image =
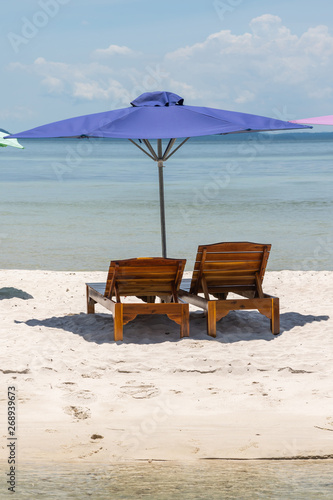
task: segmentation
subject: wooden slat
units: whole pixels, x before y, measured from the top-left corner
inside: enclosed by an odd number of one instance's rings
[[[256,273],[257,272],[249,272],[243,271],[239,272],[237,271],[232,273],[227,271],[225,272],[221,271],[217,271],[211,270],[213,271],[208,271],[203,274],[204,277],[205,275],[206,280],[214,280],[212,281],[227,280],[225,279],[231,280],[239,278],[239,279],[244,278],[251,279],[254,281]]]
[[[129,266],[134,265],[141,266],[145,266],[164,265],[173,265],[179,260],[183,260],[181,259],[177,259],[158,257],[136,257],[138,258],[134,258],[117,260],[112,261],[112,263],[118,263],[118,265]]]
[[[220,283],[224,283],[229,282],[234,283],[236,279],[237,280],[246,280],[247,284],[248,282],[255,283],[255,274],[249,274],[245,275],[244,273],[238,275],[235,273],[236,274],[211,273],[206,273],[208,274],[204,274],[205,280],[206,278],[207,283],[213,283],[215,284]]]
[[[171,296],[171,292],[169,291],[159,292],[153,291],[149,291],[145,289],[140,289],[142,290],[132,291],[134,290],[125,291],[120,295],[127,297],[137,297],[143,301],[144,302],[145,302],[153,303],[157,301],[150,301],[144,300],[148,297],[164,297]]]
[[[255,287],[253,286],[247,285],[249,286],[243,285],[236,285],[238,286],[233,286],[209,287],[209,294],[213,295],[219,293],[236,293],[236,294],[243,291],[249,291],[251,290],[255,292]],[[198,293],[203,293],[203,291],[201,287],[199,287]]]
[[[157,277],[174,279],[177,269],[178,268],[174,266],[170,267],[161,267],[159,266],[155,268],[145,268],[129,267],[127,268],[123,267],[119,267],[119,270],[117,272],[117,278],[125,276],[128,277],[132,276],[134,277],[138,276],[138,277],[142,276],[149,277]]]
[[[172,282],[157,281],[143,280],[129,280],[128,282],[124,281],[121,281],[117,283],[118,288],[122,288],[126,287],[130,288],[141,287],[139,288],[166,289],[171,289],[172,287]]]
[[[204,271],[206,274],[207,270],[220,271],[228,271],[232,272],[237,271],[247,271],[257,272],[260,268],[261,261],[258,260],[254,261],[236,261],[230,262],[232,261],[226,262],[222,261],[216,262],[206,262],[205,269]],[[198,273],[197,268],[193,273]]]
[[[169,278],[165,280],[155,277],[157,278],[146,279],[145,277],[139,278],[133,278],[125,279],[124,277],[120,279],[117,279],[117,284],[120,286],[124,284],[134,285],[134,287],[136,283],[149,286],[149,284],[157,285],[161,284],[163,285],[164,284],[170,286],[175,281]]]
[[[270,244],[264,245],[266,244],[261,244],[250,242],[221,242],[219,243],[215,243],[207,245],[198,245],[198,253],[202,251],[205,247],[207,250],[207,252],[218,251],[236,251],[234,250],[241,251],[262,251],[263,246],[267,246],[268,250],[272,249]],[[237,249],[235,248],[237,245]]]
[[[214,286],[241,285],[254,285],[256,282],[255,277],[249,276],[239,276],[235,277],[227,276],[226,277],[222,276],[214,276],[208,277],[205,275],[206,282],[208,287]]]
[[[159,295],[171,295],[173,291],[169,288],[153,287],[145,287],[137,286],[136,288],[130,287],[122,287],[118,289],[119,293],[121,296],[132,295],[136,296],[141,295],[146,295],[150,294]]]
[[[206,256],[205,263],[209,262],[232,261],[230,262],[239,261],[260,261],[261,263],[262,257],[262,252],[255,252],[251,253],[247,252],[231,252],[225,253],[219,252],[221,253],[216,253],[208,254],[207,252]],[[196,264],[200,264],[200,260],[196,260]]]

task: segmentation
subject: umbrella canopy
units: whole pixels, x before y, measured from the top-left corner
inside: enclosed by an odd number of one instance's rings
[[[178,95],[168,92],[152,92],[143,94],[133,101],[130,107],[72,118],[55,122],[12,135],[9,137],[24,138],[82,137],[141,139],[160,139],[179,138],[253,131],[283,130],[301,128],[288,122],[261,116],[206,107],[188,106],[183,104],[184,100]]]
[[[4,139],[4,137],[9,135],[9,132],[3,129],[0,129],[0,147],[3,147],[10,146],[22,149],[24,149],[24,147],[16,140],[18,139]]]
[[[124,138],[128,139],[158,164],[159,176],[160,206],[162,249],[162,255],[166,258],[166,241],[164,195],[163,174],[163,163],[171,157],[190,137],[236,133],[295,129],[300,128],[312,128],[306,126],[261,116],[212,108],[184,105],[184,99],[176,94],[169,92],[162,91],[142,94],[132,102],[130,107],[67,119],[41,126],[16,134],[11,135],[10,138],[57,138],[72,137],[81,138],[85,137],[98,138]],[[156,152],[149,140],[158,139]],[[163,152],[162,139],[168,139],[167,145]],[[185,138],[180,144],[175,146],[176,138]],[[142,145],[138,144],[135,139],[139,140]]]
[[[318,125],[333,125],[333,115],[325,115],[327,116],[322,116],[318,117],[308,118],[297,120],[292,120],[291,123],[307,124]]]

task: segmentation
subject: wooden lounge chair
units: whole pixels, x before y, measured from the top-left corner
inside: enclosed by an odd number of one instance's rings
[[[99,303],[111,311],[114,319],[114,341],[123,340],[123,326],[140,314],[165,314],[172,320],[181,325],[180,337],[189,337],[189,305],[178,302],[178,292],[186,261],[184,260],[161,258],[135,258],[125,260],[111,261],[106,283],[86,283],[87,295],[87,310],[88,314],[95,312],[95,303]],[[121,303],[121,296],[135,296],[141,298],[147,302]],[[160,297],[164,303],[155,303],[155,297]]]
[[[228,314],[230,310],[256,309],[270,319],[272,334],[278,334],[280,330],[279,321],[279,299],[264,293],[262,289],[262,283],[271,245],[259,244],[247,242],[228,242],[199,246],[196,258],[192,280],[182,280],[178,298],[186,302],[197,306],[205,310],[207,318],[207,334],[216,338],[216,322]],[[227,299],[227,295],[231,292],[244,297],[241,299]],[[197,295],[204,293],[204,297]]]

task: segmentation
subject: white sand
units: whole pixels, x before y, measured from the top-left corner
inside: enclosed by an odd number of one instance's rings
[[[192,307],[189,338],[179,340],[179,326],[164,317],[139,317],[124,327],[124,342],[113,342],[113,323],[108,311],[97,305],[95,315],[85,315],[85,282],[105,281],[106,273],[82,273],[5,270],[0,272],[1,394],[1,423],[2,435],[0,460],[7,460],[6,406],[7,386],[16,385],[18,397],[18,450],[20,463],[40,461],[105,462],[139,459],[257,458],[333,455],[333,309],[332,304],[333,272],[302,272],[288,271],[267,273],[264,284],[264,291],[280,297],[281,311],[281,334],[275,337],[270,332],[268,319],[253,310],[231,313],[218,324],[216,340],[205,334],[205,318]],[[93,440],[92,435],[103,436]]]

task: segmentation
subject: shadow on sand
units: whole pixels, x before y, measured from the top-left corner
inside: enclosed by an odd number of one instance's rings
[[[0,300],[16,298],[21,298],[19,299],[26,300],[33,299],[33,296],[22,290],[11,287],[5,287],[0,289]]]
[[[194,340],[206,340],[223,343],[230,343],[242,341],[261,340],[269,341],[296,327],[302,327],[308,324],[329,320],[329,316],[325,315],[319,316],[305,315],[295,312],[287,312],[280,315],[281,332],[278,336],[271,333],[268,319],[254,311],[249,312],[245,311],[239,312],[232,311],[217,324],[217,335],[215,339],[206,335],[206,320],[202,313],[190,313],[190,338]],[[89,315],[83,313],[49,318],[42,320],[31,319],[25,322],[30,327],[41,326],[68,331],[96,344],[113,343],[113,320],[111,314],[95,314]],[[150,344],[162,343],[166,341],[173,342],[184,341],[188,340],[179,338],[179,325],[164,316],[153,316],[139,315],[136,319],[124,326],[124,340],[115,344],[127,343]]]

